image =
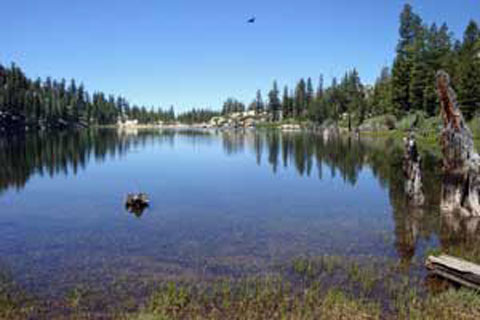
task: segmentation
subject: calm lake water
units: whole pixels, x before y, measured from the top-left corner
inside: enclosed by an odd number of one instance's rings
[[[309,133],[184,131],[132,131],[98,130],[72,133],[34,135],[0,140],[0,267],[11,275],[17,282],[35,292],[57,293],[82,283],[106,283],[118,277],[150,278],[235,276],[263,273],[294,258],[329,254],[356,257],[387,257],[400,262],[415,272],[424,272],[419,259],[427,249],[449,244],[450,227],[442,222],[438,208],[441,185],[438,159],[431,153],[423,154],[424,178],[427,203],[422,209],[408,209],[403,191],[402,142],[382,139],[327,138]],[[126,211],[123,202],[127,192],[142,191],[150,194],[151,206],[139,217]]]

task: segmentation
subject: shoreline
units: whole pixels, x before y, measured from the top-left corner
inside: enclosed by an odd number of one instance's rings
[[[480,297],[472,290],[463,289],[457,290],[445,281],[419,275],[411,276],[390,258],[381,258],[338,256],[324,256],[319,257],[296,258],[282,266],[276,272],[260,275],[247,275],[239,277],[219,277],[211,279],[193,278],[169,278],[152,280],[144,284],[148,288],[143,296],[130,296],[132,287],[128,279],[118,282],[119,286],[111,289],[92,286],[80,286],[72,288],[62,296],[42,298],[31,294],[4,279],[2,284],[9,289],[9,295],[0,296],[0,316],[11,319],[37,318],[41,315],[54,319],[74,318],[83,319],[95,314],[104,319],[224,319],[272,318],[315,319],[326,317],[330,319],[408,319],[414,315],[420,319],[451,319],[454,313],[458,319],[474,319],[480,315]]]

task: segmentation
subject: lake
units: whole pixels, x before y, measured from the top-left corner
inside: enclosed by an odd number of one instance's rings
[[[389,259],[402,265],[406,273],[424,276],[423,260],[426,250],[466,242],[459,228],[451,226],[442,219],[438,209],[441,191],[441,177],[439,159],[434,152],[423,152],[423,163],[426,204],[421,208],[410,208],[405,200],[402,169],[402,142],[398,140],[344,137],[332,138],[310,133],[283,133],[274,131],[129,130],[102,129],[50,134],[34,134],[0,140],[0,267],[20,285],[37,294],[55,296],[82,284],[93,284],[107,287],[119,279],[129,279],[133,291],[142,290],[138,284],[157,279],[233,277],[268,273],[296,258],[329,255]],[[148,192],[152,205],[140,215],[129,213],[123,205],[127,192]]]

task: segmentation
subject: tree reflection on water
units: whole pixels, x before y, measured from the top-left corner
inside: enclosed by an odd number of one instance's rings
[[[356,185],[361,171],[365,168],[369,168],[382,188],[387,188],[393,213],[396,252],[406,266],[412,260],[419,241],[438,237],[443,250],[454,252],[462,251],[466,255],[476,255],[479,223],[478,219],[461,219],[453,213],[440,213],[441,191],[448,179],[442,179],[439,163],[440,159],[432,153],[424,151],[422,155],[422,170],[425,195],[425,203],[421,206],[411,206],[405,194],[402,170],[402,141],[388,139],[373,139],[346,137],[336,137],[327,139],[319,135],[308,133],[283,133],[275,131],[206,131],[140,130],[131,132],[101,129],[68,132],[29,134],[19,137],[0,138],[0,193],[10,189],[22,190],[33,175],[74,175],[80,170],[85,170],[88,163],[93,160],[102,162],[111,157],[124,157],[132,148],[150,143],[154,141],[173,145],[176,138],[180,136],[193,144],[209,142],[213,139],[220,139],[226,156],[234,156],[239,153],[253,152],[258,165],[267,164],[275,175],[281,167],[294,167],[299,176],[311,176],[314,171],[321,180],[325,174],[325,167],[329,168],[332,176],[340,176],[346,184]]]

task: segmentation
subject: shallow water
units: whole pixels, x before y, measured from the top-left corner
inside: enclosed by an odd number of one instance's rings
[[[423,161],[427,205],[420,209],[408,209],[403,191],[402,150],[400,141],[380,139],[327,138],[309,133],[182,131],[132,131],[99,130],[68,133],[34,135],[0,140],[0,266],[11,274],[15,281],[33,291],[57,293],[82,283],[105,283],[119,277],[165,278],[179,276],[205,277],[223,275],[242,275],[263,273],[296,257],[326,255],[389,257],[408,266],[417,258],[422,258],[425,250],[447,244],[438,210],[441,182],[438,159],[430,153],[423,154]],[[138,217],[126,211],[122,203],[126,192],[141,191],[149,194],[152,206]],[[415,272],[424,272],[417,265],[412,267]]]

